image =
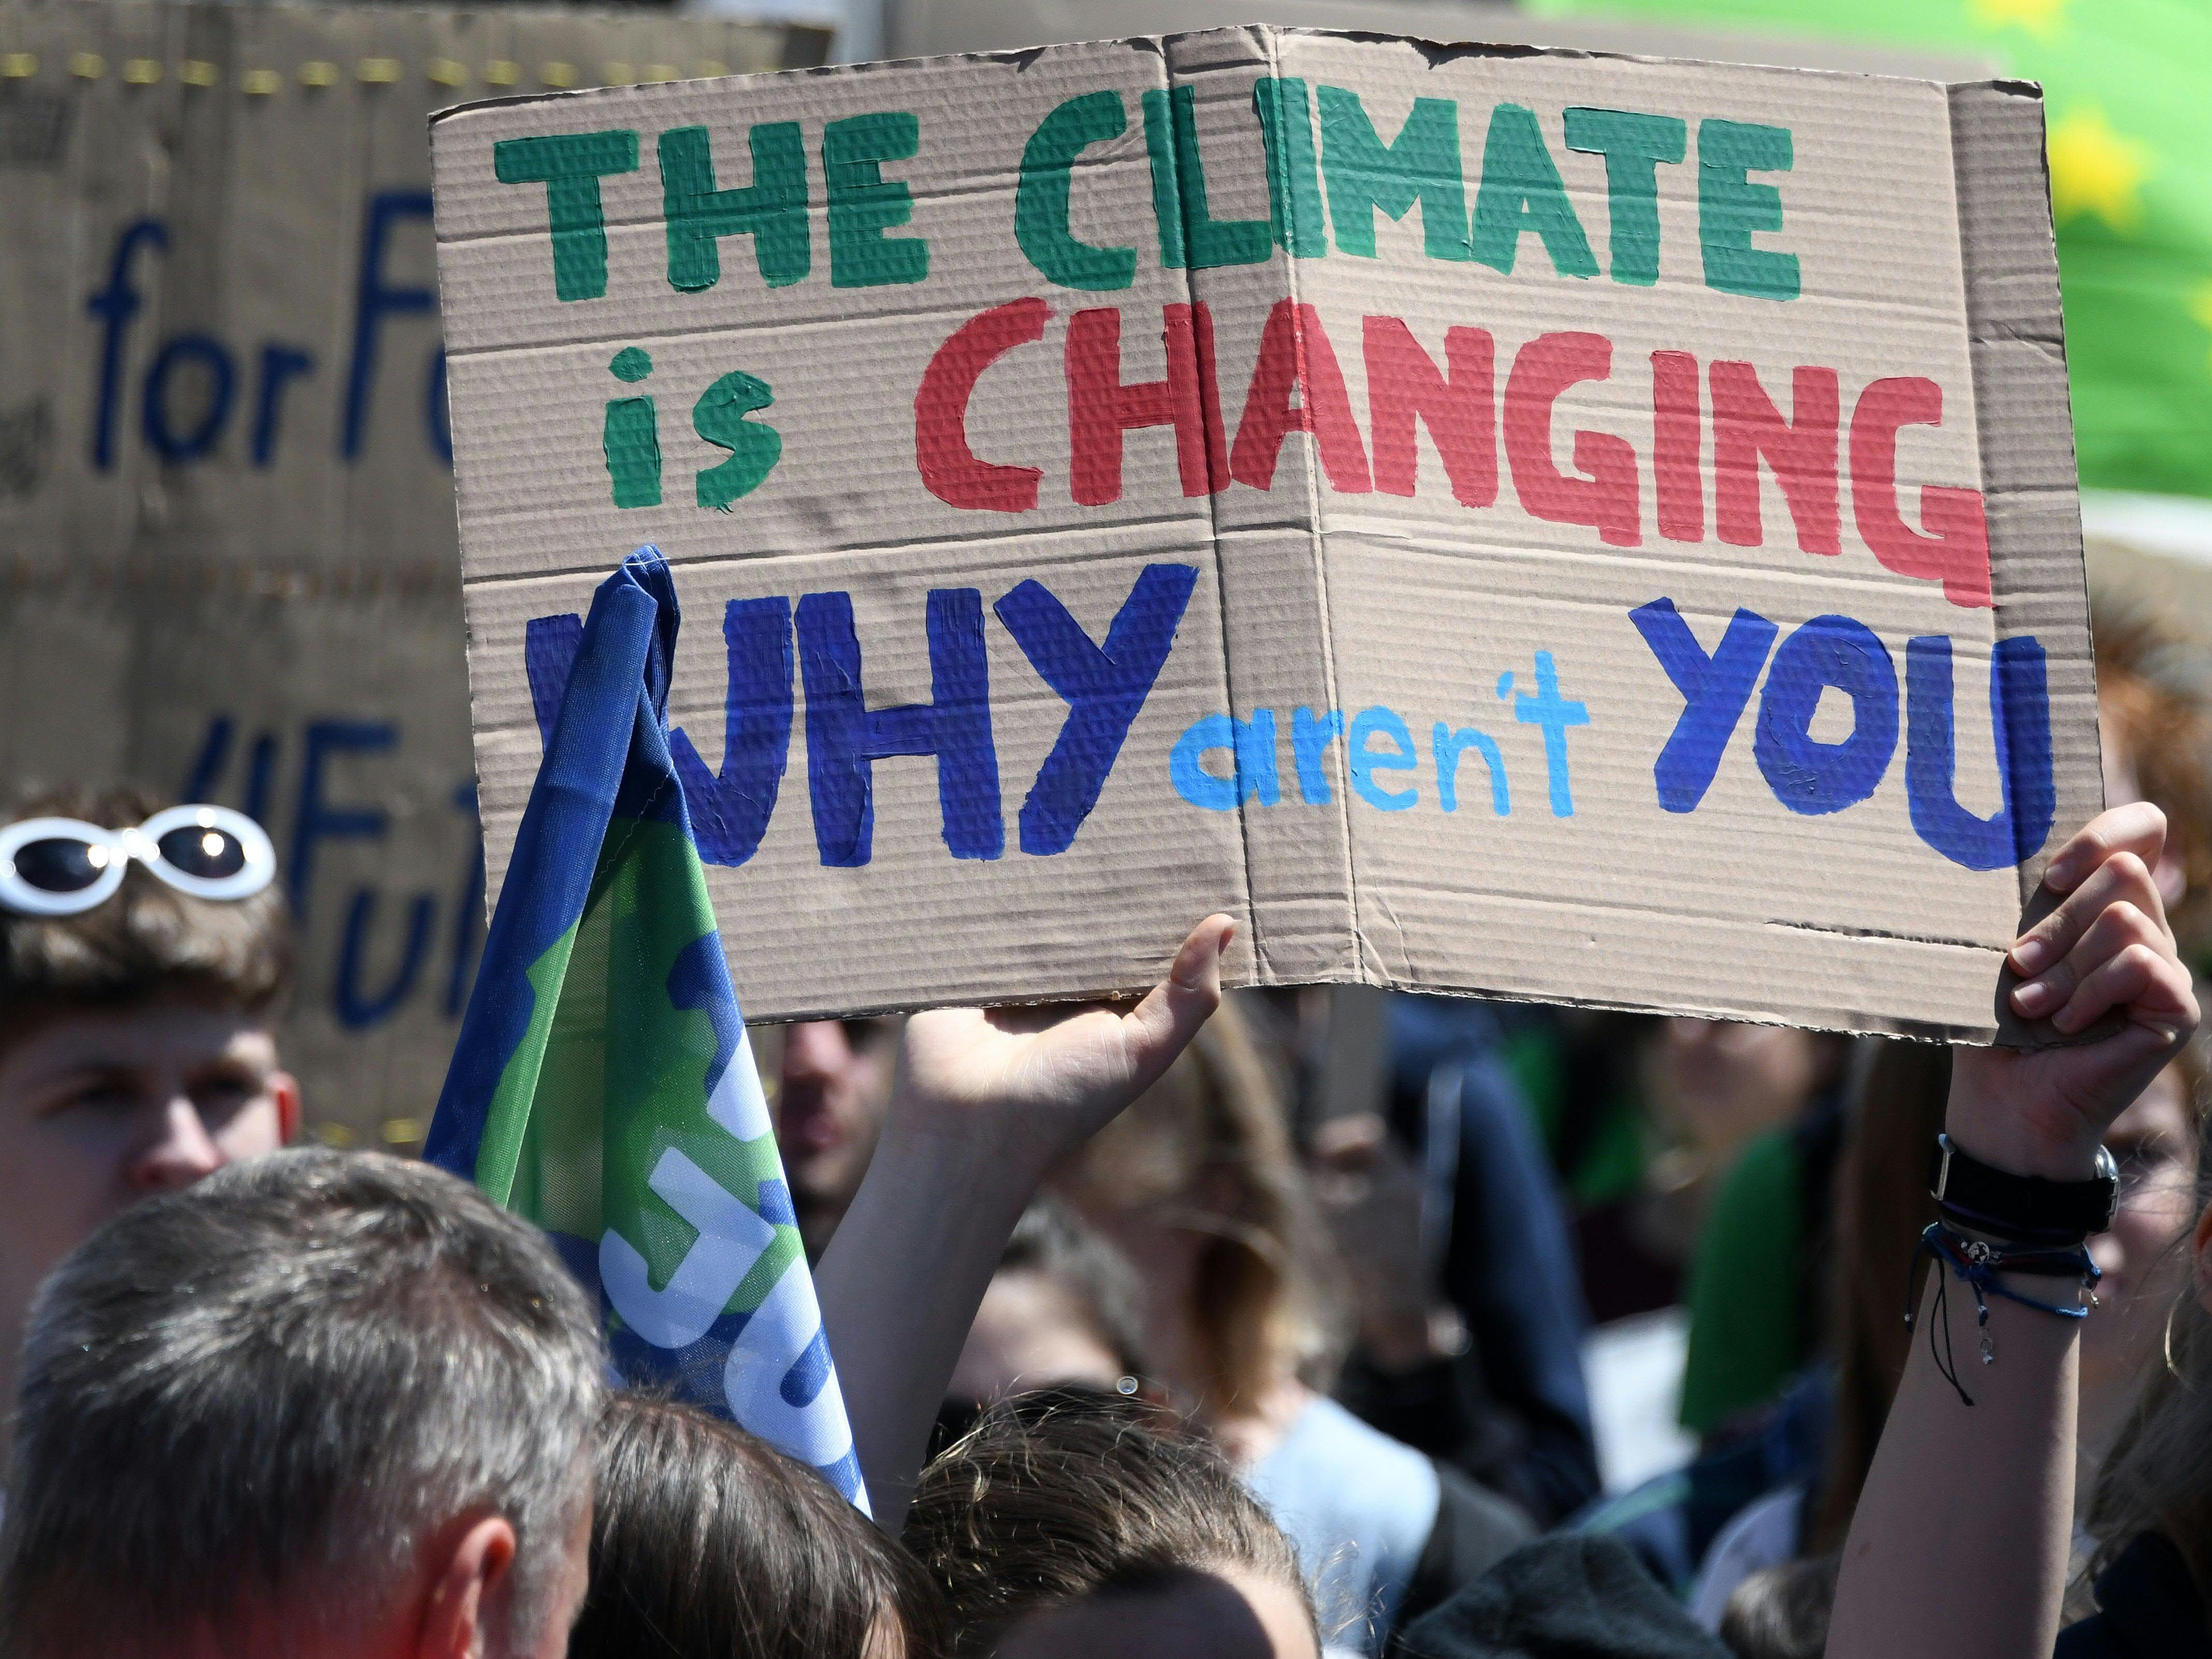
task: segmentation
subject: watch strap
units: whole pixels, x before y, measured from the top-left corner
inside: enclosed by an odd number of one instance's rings
[[[2099,1147],[2097,1176],[2087,1181],[2062,1182],[2004,1172],[1966,1153],[1946,1134],[1938,1134],[1931,1159],[1929,1189],[1944,1212],[1968,1226],[2008,1239],[2039,1242],[2081,1238],[2109,1230],[2117,1212],[2118,1199],[2118,1170],[2108,1149]]]

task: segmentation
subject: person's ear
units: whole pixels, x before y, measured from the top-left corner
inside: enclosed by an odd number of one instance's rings
[[[268,1091],[276,1105],[280,1134],[279,1146],[290,1146],[298,1137],[301,1127],[303,1107],[302,1091],[295,1078],[289,1072],[279,1071],[271,1074],[268,1081]]]
[[[2198,1302],[2209,1314],[2212,1314],[2212,1205],[2208,1205],[2195,1224],[2192,1240],[2194,1289]]]
[[[422,1613],[412,1659],[479,1659],[487,1650],[486,1630],[493,1608],[505,1606],[518,1538],[510,1521],[495,1515],[456,1521],[434,1538],[425,1567],[427,1581]]]

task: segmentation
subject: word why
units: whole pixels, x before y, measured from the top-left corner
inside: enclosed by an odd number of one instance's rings
[[[998,860],[1006,848],[998,759],[994,740],[981,592],[973,587],[930,591],[924,616],[933,701],[880,708],[868,708],[851,596],[842,590],[729,601],[723,614],[728,675],[722,768],[710,771],[686,732],[672,729],[669,740],[702,859],[714,865],[743,866],[757,851],[773,816],[788,758],[793,714],[793,633],[805,695],[807,771],[817,852],[823,866],[864,867],[872,860],[873,762],[897,756],[935,757],[944,841],[955,859]],[[1164,665],[1199,574],[1193,565],[1146,565],[1098,644],[1043,583],[1024,580],[991,607],[1039,676],[1070,710],[1018,813],[1020,849],[1036,857],[1064,853],[1095,805],[1129,731]],[[572,613],[530,619],[526,629],[526,666],[540,732],[550,744],[583,623]]]
[[[1324,761],[1331,744],[1342,735],[1350,787],[1364,803],[1383,811],[1407,811],[1419,803],[1418,787],[1387,787],[1379,775],[1419,769],[1419,755],[1405,719],[1386,706],[1362,709],[1346,724],[1341,712],[1296,708],[1290,732],[1299,799],[1308,805],[1328,805],[1334,797]],[[1279,726],[1274,709],[1261,708],[1246,720],[1219,713],[1203,717],[1184,732],[1170,755],[1170,780],[1179,796],[1192,805],[1214,811],[1235,811],[1249,799],[1272,807],[1282,799],[1278,770]],[[1553,653],[1539,650],[1534,655],[1536,692],[1513,695],[1514,673],[1508,670],[1496,683],[1499,699],[1513,696],[1516,720],[1542,728],[1550,805],[1555,817],[1574,816],[1566,735],[1570,728],[1590,723],[1586,704],[1560,696]],[[1460,763],[1470,750],[1485,763],[1493,815],[1510,814],[1510,787],[1498,744],[1486,732],[1438,721],[1432,726],[1431,744],[1438,804],[1446,814],[1457,811]],[[1217,752],[1229,757],[1226,774],[1208,770],[1206,758]]]
[[[1514,350],[1499,399],[1498,341],[1482,327],[1448,327],[1440,365],[1400,317],[1369,314],[1359,325],[1370,422],[1363,434],[1328,332],[1314,307],[1282,300],[1267,316],[1233,442],[1223,424],[1211,313],[1205,304],[1170,304],[1163,311],[1165,378],[1132,385],[1121,378],[1121,313],[1115,307],[1081,310],[1068,319],[1063,350],[1072,496],[1079,506],[1106,506],[1121,498],[1126,434],[1172,427],[1183,495],[1219,494],[1233,483],[1267,491],[1290,433],[1310,433],[1330,489],[1338,495],[1416,495],[1419,427],[1428,430],[1457,504],[1486,509],[1500,493],[1500,444],[1519,506],[1535,520],[1592,527],[1607,546],[1643,545],[1644,459],[1627,437],[1584,429],[1571,434],[1571,471],[1555,459],[1555,405],[1572,387],[1613,378],[1613,343],[1603,334],[1579,331],[1539,334]],[[1795,367],[1786,416],[1752,363],[1662,349],[1650,354],[1651,474],[1658,535],[1678,544],[1703,542],[1708,526],[1705,459],[1710,448],[1713,531],[1729,545],[1762,546],[1762,468],[1776,478],[1802,552],[1839,556],[1844,422],[1839,375],[1832,368]],[[1973,489],[1923,486],[1917,528],[1903,516],[1897,484],[1899,435],[1906,426],[1942,424],[1943,390],[1929,378],[1878,378],[1858,391],[1849,419],[1848,471],[1856,530],[1879,562],[1895,574],[1940,581],[1949,601],[1970,608],[1992,603],[1984,498]],[[915,398],[916,465],[926,488],[951,506],[1015,514],[1038,507],[1041,468],[981,460],[969,446],[968,413],[985,370],[1012,352],[1043,340],[1053,314],[1044,301],[1030,297],[994,307],[961,325],[931,358]]]
[[[1708,654],[1670,600],[1662,597],[1628,614],[1686,704],[1653,769],[1659,803],[1668,812],[1687,813],[1699,805],[1765,669],[1753,748],[1756,763],[1776,798],[1794,812],[1816,816],[1840,811],[1872,796],[1887,772],[1898,743],[1900,701],[1894,659],[1877,635],[1854,618],[1816,616],[1776,644],[1777,624],[1739,607],[1717,646]],[[1906,648],[1906,791],[1911,823],[1924,842],[1953,861],[1976,871],[2015,866],[2039,849],[2055,821],[2056,805],[2045,652],[2032,635],[2001,639],[1994,646],[1990,690],[1996,771],[2002,781],[2002,805],[1985,819],[1956,801],[1952,641],[1947,635],[1913,637]],[[1811,727],[1826,692],[1832,689],[1850,702],[1853,722],[1849,735],[1832,742],[1814,738]]]

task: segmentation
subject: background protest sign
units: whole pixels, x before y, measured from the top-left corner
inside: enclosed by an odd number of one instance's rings
[[[0,767],[13,788],[120,779],[247,808],[270,829],[302,926],[299,991],[282,1040],[287,1063],[304,1076],[308,1117],[328,1131],[411,1141],[443,1076],[483,929],[430,215],[427,122],[433,108],[503,88],[775,67],[822,46],[818,33],[717,21],[514,9],[489,12],[70,3],[0,7]]]
[[[1939,1034],[1991,1035],[2001,958],[2045,851],[2096,808],[2100,783],[2057,301],[2034,90],[1254,29],[522,100],[449,112],[433,129],[479,776],[495,885],[592,586],[641,542],[666,554],[691,615],[670,700],[678,760],[747,1012],[767,1018],[955,1000],[1070,995],[1142,983],[1204,910],[1236,913],[1242,981],[1359,981]]]

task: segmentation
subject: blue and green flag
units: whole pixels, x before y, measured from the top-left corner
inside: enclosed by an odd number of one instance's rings
[[[679,612],[667,564],[645,547],[601,585],[577,639],[540,770],[518,834],[455,1054],[432,1125],[425,1156],[544,1229],[576,1274],[600,1296],[613,1362],[627,1381],[656,1384],[718,1411],[814,1468],[862,1508],[866,1498],[763,1092],[723,951],[669,743],[665,709]]]

